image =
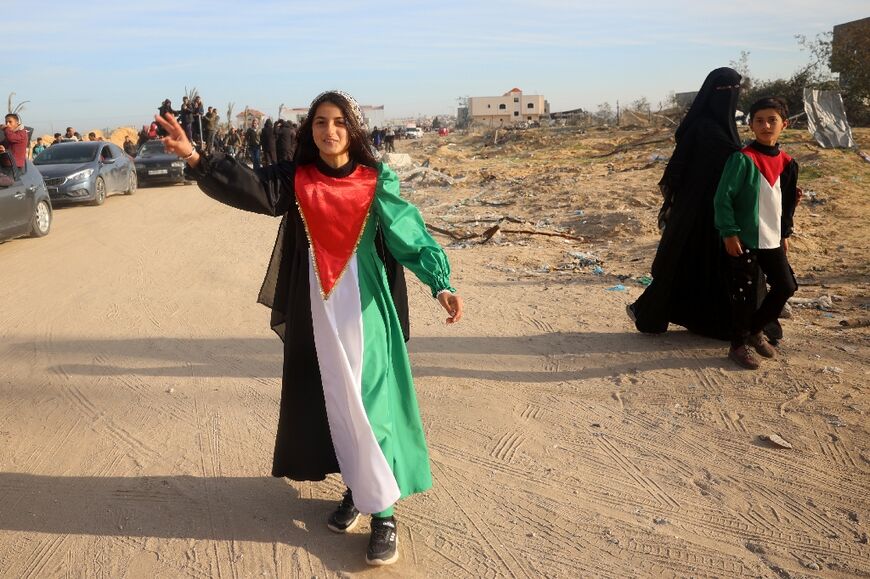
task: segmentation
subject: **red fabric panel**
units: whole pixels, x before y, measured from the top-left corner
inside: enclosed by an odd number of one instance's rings
[[[775,156],[766,155],[747,145],[742,152],[753,160],[756,166],[769,184],[773,187],[788,163],[792,160],[790,156],[783,152]]]
[[[315,259],[315,267],[322,295],[326,298],[342,275],[360,240],[374,195],[378,172],[372,168],[360,165],[348,177],[336,178],[323,175],[314,164],[297,167],[295,175],[295,188],[296,198]]]

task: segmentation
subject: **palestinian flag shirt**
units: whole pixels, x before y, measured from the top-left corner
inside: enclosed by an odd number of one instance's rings
[[[374,168],[351,162],[337,170],[320,161],[299,165],[286,161],[253,171],[229,156],[206,156],[192,175],[205,194],[231,207],[283,218],[260,298],[273,309],[273,330],[278,313],[283,321],[284,365],[279,419],[272,474],[297,480],[321,480],[329,473],[340,472],[346,485],[352,489],[355,506],[364,513],[381,513],[401,498],[433,486],[428,454],[403,333],[383,261],[376,248],[380,237],[392,257],[427,285],[433,294],[450,289],[450,265],[444,252],[428,232],[418,210],[400,196],[398,176],[384,163]]]
[[[799,167],[795,160],[779,149],[778,145],[767,146],[754,141],[740,151],[732,154],[726,162],[714,199],[714,213],[715,225],[722,237],[738,236],[745,247],[752,249],[771,249],[780,247],[782,239],[790,236],[792,232],[794,211],[796,206],[796,192]]]

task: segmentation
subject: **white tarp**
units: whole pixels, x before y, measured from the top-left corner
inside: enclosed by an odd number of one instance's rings
[[[824,148],[853,148],[855,145],[847,119],[841,96],[837,91],[804,89],[804,107],[807,115],[808,129],[820,146]]]

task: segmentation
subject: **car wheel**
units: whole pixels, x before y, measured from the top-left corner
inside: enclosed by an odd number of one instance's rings
[[[128,189],[125,192],[126,195],[132,195],[136,191],[138,184],[137,174],[135,171],[131,171],[129,179]]]
[[[97,177],[95,184],[95,198],[92,205],[101,205],[105,202],[106,196],[106,189],[104,181],[102,177]]]
[[[42,200],[37,203],[31,223],[31,237],[43,237],[49,233],[52,221],[52,212],[48,201]]]

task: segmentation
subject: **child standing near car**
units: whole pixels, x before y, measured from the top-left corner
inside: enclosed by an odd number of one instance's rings
[[[749,348],[765,358],[775,358],[775,350],[764,337],[761,329],[777,318],[788,299],[796,292],[797,284],[787,258],[788,239],[792,232],[797,195],[798,164],[788,155],[779,149],[778,139],[788,123],[788,109],[784,100],[776,96],[757,100],[750,108],[750,124],[755,140],[738,152],[733,153],[727,161],[714,198],[715,225],[723,239],[730,265],[730,294],[732,310],[732,335],[729,358],[744,368],[757,369],[760,363]],[[759,268],[765,275],[771,290],[757,308],[756,289],[753,285],[759,278]]]
[[[28,132],[21,126],[19,116],[14,113],[10,113],[5,116],[5,123],[0,126],[0,152],[6,152],[7,147],[14,158],[16,166],[20,169],[24,169],[27,155],[28,139]]]

